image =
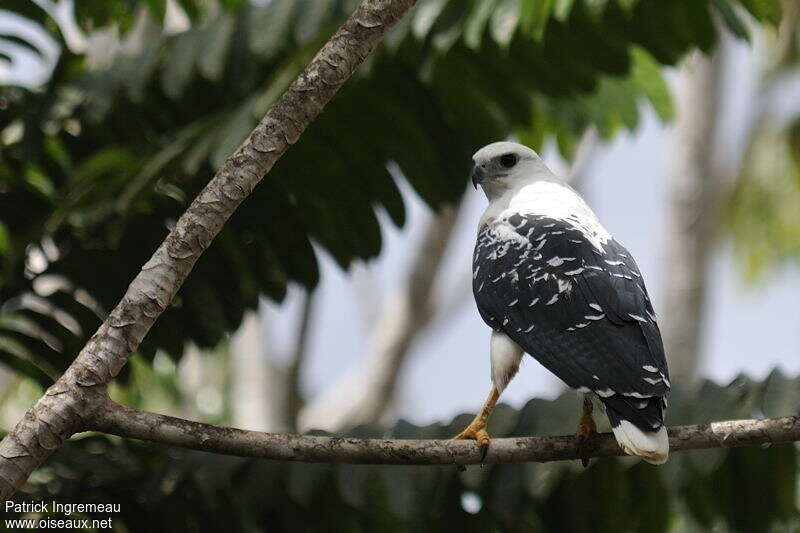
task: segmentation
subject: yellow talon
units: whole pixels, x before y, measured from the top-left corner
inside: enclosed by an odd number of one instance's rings
[[[481,410],[470,424],[460,433],[452,438],[455,440],[475,440],[479,446],[483,448],[482,461],[485,457],[491,440],[486,429],[487,421],[499,397],[499,392],[496,387],[492,386],[490,393],[484,405]]]
[[[475,440],[479,446],[488,446],[490,443],[490,438],[485,428],[485,424],[482,426],[471,424],[452,439],[457,440]]]

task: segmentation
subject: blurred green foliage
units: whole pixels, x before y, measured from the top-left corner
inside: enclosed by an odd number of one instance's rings
[[[798,448],[793,445],[674,453],[667,464],[658,468],[631,458],[593,460],[585,470],[578,461],[475,466],[460,474],[455,467],[306,464],[227,457],[89,434],[70,440],[39,469],[15,500],[122,503],[122,513],[113,519],[129,531],[217,531],[331,531],[475,531],[666,532],[735,531],[739,532],[796,531],[800,524],[798,509]],[[669,424],[696,423],[759,416],[786,416],[800,412],[800,378],[788,379],[776,371],[762,383],[739,378],[724,388],[708,382],[692,393],[677,389],[670,397]],[[502,404],[489,423],[494,437],[572,433],[579,414],[579,401],[574,393],[566,393],[554,401],[531,400],[519,412]],[[361,426],[347,434],[360,437],[447,438],[462,428],[472,416],[464,414],[449,423],[420,427],[402,421],[387,432]]]
[[[742,132],[746,145],[739,164],[739,156],[720,165],[725,174],[733,170],[733,186],[725,198],[721,234],[732,237],[736,255],[743,267],[744,275],[749,281],[763,280],[767,273],[787,263],[800,264],[800,191],[800,100],[796,99],[798,78],[800,71],[800,4],[795,0],[786,0],[787,15],[781,23],[779,33],[765,35],[764,44],[760,51],[761,80],[759,84],[748,100],[752,115]],[[773,7],[751,2],[752,8],[772,19],[779,15],[771,13]]]
[[[396,224],[404,223],[405,207],[385,164],[393,160],[423,199],[434,207],[457,200],[464,189],[470,156],[477,147],[513,134],[538,149],[547,138],[555,138],[563,154],[569,158],[582,131],[591,123],[607,138],[621,128],[636,129],[641,99],[647,99],[665,121],[673,112],[658,64],[673,64],[694,45],[708,51],[717,39],[711,14],[723,11],[729,25],[743,24],[729,0],[487,1],[423,0],[393,29],[379,49],[231,219],[140,348],[149,359],[159,348],[178,358],[187,339],[209,348],[238,326],[244,310],[255,306],[260,294],[281,300],[289,281],[313,288],[318,276],[314,241],[345,267],[355,258],[367,259],[380,253],[381,235],[374,208],[382,207]],[[229,1],[224,10],[208,2],[180,2],[194,21],[186,32],[166,36],[156,18],[163,15],[163,2],[149,2],[144,10],[131,1],[83,2],[77,11],[78,25],[88,31],[116,22],[122,33],[119,49],[103,60],[99,50],[78,56],[64,49],[51,79],[40,91],[0,88],[0,329],[0,359],[44,385],[66,367],[189,202],[357,2],[341,0],[274,0],[264,7]],[[58,34],[57,27],[32,2],[16,1],[8,5]],[[743,2],[757,16],[770,20],[769,2]]]
[[[800,263],[800,168],[800,115],[782,129],[771,125],[762,125],[754,135],[744,159],[742,171],[728,200],[726,212],[725,228],[733,237],[736,252],[744,267],[745,275],[752,280],[763,278],[765,273],[786,262]]]

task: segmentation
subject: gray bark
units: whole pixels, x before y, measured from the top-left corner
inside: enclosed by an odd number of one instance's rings
[[[596,125],[589,125],[584,130],[579,141],[568,172],[564,178],[564,181],[576,190],[582,190],[587,172],[591,165],[596,152],[599,136]]]
[[[769,78],[772,73],[779,69],[786,67],[795,52],[798,38],[797,31],[800,20],[800,1],[796,0],[783,0],[782,5],[783,15],[779,26],[772,63],[766,77]]]
[[[132,282],[121,301],[85,346],[64,374],[26,413],[24,417],[0,443],[0,501],[9,498],[38,465],[74,433],[83,429],[101,407],[106,405],[106,384],[117,375],[155,321],[170,303],[197,260],[234,211],[281,156],[299,137],[382,38],[388,29],[413,6],[415,0],[365,0],[323,47],[313,60],[280,98],[271,106],[262,120],[187,209],[162,244]]]
[[[706,272],[712,244],[720,181],[712,168],[712,154],[717,110],[719,75],[719,51],[710,57],[698,51],[687,58],[680,72],[676,94],[677,117],[674,128],[675,144],[673,163],[674,167],[670,181],[670,200],[666,246],[664,306],[660,319],[672,378],[674,382],[689,383],[696,378],[702,338]]]
[[[230,395],[233,424],[238,427],[264,431],[288,431],[293,427],[290,418],[288,418],[283,400],[287,386],[285,370],[268,355],[266,348],[269,344],[264,337],[268,336],[261,313],[251,312],[246,313],[241,326],[231,339],[230,350]]]
[[[307,349],[309,332],[313,313],[313,293],[305,293],[295,343],[295,347],[288,364],[286,372],[286,384],[284,396],[284,417],[292,431],[297,431],[297,419],[304,402],[301,384],[301,374],[307,358]]]
[[[123,407],[108,401],[92,422],[91,429],[115,435],[216,453],[279,460],[364,464],[432,465],[454,465],[552,461],[624,455],[611,433],[593,434],[580,448],[575,436],[548,436],[493,439],[483,460],[481,448],[471,441],[453,440],[367,439],[261,433],[194,422]],[[669,428],[670,450],[674,452],[703,449],[778,444],[800,440],[800,416],[769,419],[726,421]]]

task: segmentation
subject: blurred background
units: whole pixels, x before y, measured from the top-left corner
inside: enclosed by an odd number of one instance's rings
[[[322,431],[346,435],[445,438],[457,433],[483,401],[489,386],[488,336],[471,295],[471,253],[484,195],[467,187],[471,153],[489,142],[510,138],[530,145],[586,198],[608,230],[634,254],[655,300],[675,388],[667,417],[669,425],[737,418],[796,415],[800,410],[800,270],[800,0],[420,0],[232,218],[111,389],[113,398],[127,405],[202,421],[264,431]],[[196,193],[358,2],[350,0],[4,0],[0,10],[0,429],[8,430],[67,366]],[[577,462],[472,468],[461,474],[452,468],[284,464],[215,456],[95,435],[79,435],[41,467],[17,497],[124,503],[119,527],[132,531],[156,528],[321,529],[332,520],[351,531],[427,529],[617,531],[799,531],[797,446],[677,454],[661,469],[626,459],[595,461],[584,471]],[[527,359],[489,426],[493,436],[573,433],[579,400],[535,361]]]

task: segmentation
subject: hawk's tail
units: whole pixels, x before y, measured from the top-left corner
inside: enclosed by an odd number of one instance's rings
[[[648,407],[636,413],[637,416],[628,416],[630,404],[629,400],[616,396],[603,400],[613,433],[619,445],[625,453],[640,457],[647,462],[653,464],[662,464],[667,461],[669,452],[669,443],[666,429],[663,425],[663,398],[650,398]],[[657,410],[657,420],[648,420],[646,424],[641,419],[643,414],[647,418],[656,418],[645,414],[656,414],[647,412]],[[607,401],[613,399],[618,401]]]

